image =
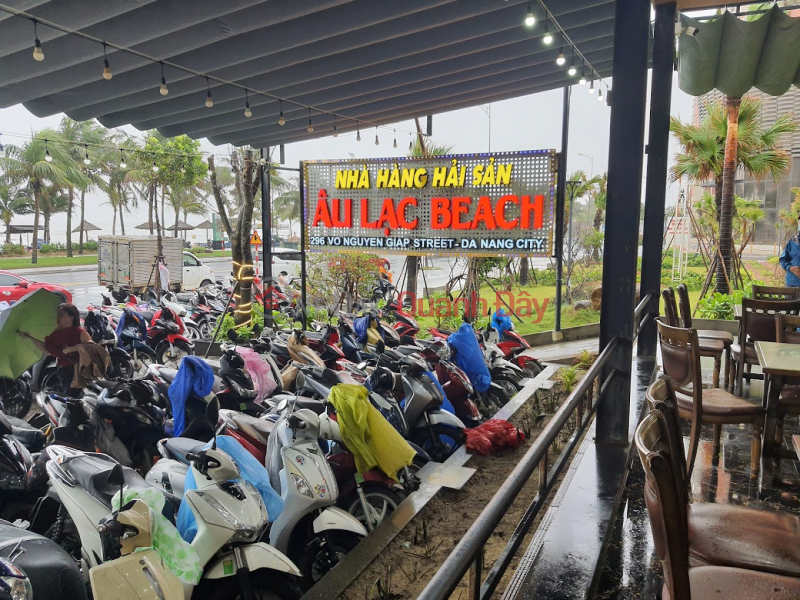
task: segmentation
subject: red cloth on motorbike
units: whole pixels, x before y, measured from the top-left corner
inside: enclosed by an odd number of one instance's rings
[[[466,444],[467,449],[484,456],[490,452],[499,450],[505,447],[514,448],[518,447],[525,439],[524,433],[508,421],[496,419],[492,419],[472,429],[465,430],[467,440]]]
[[[85,331],[83,328],[73,326],[57,329],[44,339],[44,344],[50,354],[57,358],[57,366],[62,367],[72,365],[75,361],[67,357],[63,352],[64,348],[78,345],[81,340],[81,334]]]

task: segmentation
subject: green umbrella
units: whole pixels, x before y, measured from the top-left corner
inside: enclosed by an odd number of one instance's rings
[[[61,302],[60,296],[44,289],[38,289],[26,295],[10,307],[0,310],[0,377],[15,379],[36,362],[42,358],[43,354],[30,340],[20,337],[17,332],[22,331],[41,341],[55,330],[57,326],[56,310]]]

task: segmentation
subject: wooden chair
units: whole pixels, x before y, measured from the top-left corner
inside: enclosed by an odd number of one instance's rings
[[[699,339],[700,356],[710,357],[714,359],[714,367],[712,375],[712,387],[719,388],[719,381],[720,368],[723,353],[725,350],[725,345],[723,341],[710,339]],[[662,292],[662,297],[664,301],[665,316],[667,324],[673,327],[680,327],[684,326],[678,316],[677,303],[675,297],[675,290],[672,288],[665,288]]]
[[[764,410],[761,405],[739,397],[720,389],[703,389],[696,330],[667,326],[660,317],[656,320],[659,332],[663,370],[675,388],[677,405],[680,416],[691,421],[691,429],[687,462],[687,472],[691,474],[696,456],[702,422],[713,424],[713,455],[718,456],[720,446],[721,428],[722,424],[741,423],[749,423],[753,425],[753,434],[751,448],[751,477],[758,477],[761,448],[761,430],[764,418]]]
[[[800,287],[776,287],[753,285],[752,288],[752,295],[753,299],[762,300],[800,300]]]
[[[797,315],[800,311],[800,300],[760,300],[744,298],[742,302],[742,316],[740,321],[739,336],[738,342],[731,346],[732,365],[735,370],[735,393],[741,396],[744,379],[763,379],[763,375],[750,373],[750,366],[759,364],[754,345],[755,341],[776,341],[776,333],[775,318],[777,314]]]
[[[683,441],[674,390],[668,378],[662,375],[646,392],[646,398],[651,411],[659,413],[664,421],[658,424],[659,451],[668,457],[675,482],[677,499],[685,506],[689,538],[689,567],[709,565],[738,567],[796,577],[800,577],[800,518],[793,514],[730,504],[691,501],[691,490],[687,473]]]
[[[668,444],[664,443],[667,428],[661,414],[652,411],[637,428],[634,438],[645,474],[644,495],[650,519],[656,553],[662,562],[664,581],[661,597],[667,600],[720,600],[729,598],[786,600],[800,598],[800,579],[793,577],[728,566],[699,566],[691,568],[691,554],[689,521],[684,503],[673,473]],[[705,535],[713,537],[707,543],[713,547],[717,539],[717,531],[709,530]]]
[[[734,336],[730,333],[725,331],[707,330],[697,330],[701,351],[701,356],[716,356],[711,348],[711,341],[722,343],[725,354],[725,366],[723,379],[725,389],[730,389],[730,362],[731,358],[730,349],[734,341]],[[676,288],[683,327],[689,329],[693,328],[691,306],[687,287],[683,284],[679,284]]]
[[[784,420],[787,415],[800,415],[800,379],[785,377],[784,386],[779,393],[778,408],[775,436],[775,443],[780,447],[783,443]],[[777,314],[776,319],[776,341],[782,343],[800,344],[800,316]],[[779,456],[775,459],[779,462]]]

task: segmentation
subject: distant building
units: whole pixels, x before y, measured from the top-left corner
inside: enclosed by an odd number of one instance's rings
[[[761,201],[765,215],[764,221],[757,223],[754,244],[783,243],[777,226],[779,210],[789,208],[794,196],[789,189],[800,186],[800,128],[793,134],[782,137],[780,148],[790,152],[792,162],[790,171],[777,185],[769,175],[761,181],[746,177],[740,171],[735,186],[735,194],[745,199]],[[747,95],[762,100],[762,116],[764,127],[774,123],[779,116],[785,114],[800,115],[800,89],[793,86],[785,95],[778,97],[770,96],[754,88]],[[724,95],[715,90],[694,99],[694,123],[698,124],[705,115],[707,104],[718,99],[724,99]],[[689,201],[696,201],[706,190],[713,194],[713,180],[704,186],[689,186]],[[784,231],[784,238],[790,233]]]

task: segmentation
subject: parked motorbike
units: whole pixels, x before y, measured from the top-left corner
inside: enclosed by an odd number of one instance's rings
[[[108,317],[100,311],[88,310],[84,318],[83,326],[89,334],[92,340],[96,343],[103,346],[109,352],[110,360],[106,375],[107,379],[131,379],[134,369],[131,357],[123,348],[118,347],[116,335]]]
[[[147,345],[154,350],[157,362],[166,366],[177,368],[183,357],[194,354],[194,346],[186,336],[186,329],[183,321],[177,312],[162,302],[160,309],[153,314],[152,323],[147,332]]]
[[[16,379],[4,378],[0,378],[0,405],[5,413],[14,417],[23,418],[28,412],[32,403],[33,394],[31,388],[31,373],[28,370]]]
[[[7,417],[0,412],[0,517],[9,521],[27,517],[36,501],[46,490],[46,480],[38,479],[33,471],[36,455],[45,445],[45,437],[44,433],[13,417]]]
[[[125,307],[119,318],[124,319],[122,328],[118,332],[118,343],[130,354],[134,376],[143,377],[147,375],[149,366],[157,362],[157,357],[155,351],[147,345],[147,322],[144,315],[133,309]]]

